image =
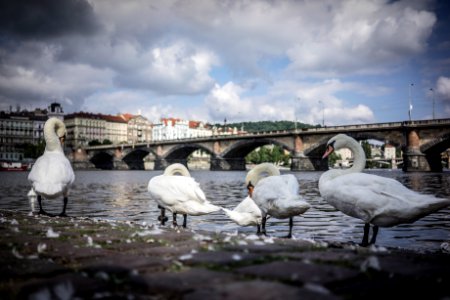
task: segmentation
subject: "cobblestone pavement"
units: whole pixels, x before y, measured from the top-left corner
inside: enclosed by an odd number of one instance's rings
[[[305,240],[293,240],[238,234],[215,234],[175,228],[81,218],[65,218],[28,215],[12,211],[0,210],[0,299],[112,299],[284,299],[391,299],[398,294],[403,299],[450,299],[450,255],[445,253],[416,253],[403,250],[378,247],[362,248],[353,244],[321,243]]]

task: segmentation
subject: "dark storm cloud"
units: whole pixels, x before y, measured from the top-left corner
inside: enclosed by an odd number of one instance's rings
[[[2,0],[0,3],[0,34],[4,37],[27,39],[43,39],[59,37],[64,35],[73,34],[80,34],[85,35],[97,30],[98,26],[93,10],[89,3],[83,0]]]

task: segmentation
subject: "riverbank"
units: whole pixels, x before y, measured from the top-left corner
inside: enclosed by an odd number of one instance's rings
[[[144,299],[321,299],[357,298],[377,299],[398,294],[405,298],[443,299],[450,296],[450,255],[445,253],[421,253],[380,247],[362,248],[356,245],[319,243],[307,240],[289,240],[251,235],[210,233],[127,222],[116,222],[83,218],[64,218],[29,215],[12,211],[0,210],[0,299],[18,299],[40,296],[47,300],[50,296],[67,295],[84,299],[117,297]]]

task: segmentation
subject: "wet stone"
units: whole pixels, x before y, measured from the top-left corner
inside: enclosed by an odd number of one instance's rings
[[[254,277],[270,279],[303,283],[317,283],[326,284],[335,281],[347,280],[357,276],[358,272],[353,270],[332,265],[324,266],[326,265],[309,264],[296,261],[277,261],[269,263],[245,267],[236,270],[237,273]]]
[[[260,300],[269,300],[276,299],[291,300],[304,299],[317,300],[321,299],[326,300],[339,299],[339,298],[331,294],[327,290],[319,288],[315,289],[300,288],[276,282],[257,280],[252,281],[243,281],[227,283],[206,288],[207,289],[199,289],[187,294],[183,299],[188,300],[201,300],[205,299],[214,300],[233,300],[237,299]]]
[[[213,265],[217,267],[219,266],[234,265],[242,264],[244,263],[253,261],[259,258],[260,256],[256,254],[242,253],[233,252],[217,251],[211,251],[209,252],[199,252],[186,254],[178,257],[181,262],[186,265]]]
[[[307,240],[263,237],[252,234],[219,234],[165,226],[146,226],[130,222],[106,221],[84,218],[50,218],[43,216],[30,216],[23,213],[0,210],[0,299],[43,298],[69,298],[90,299],[94,298],[129,299],[332,299],[340,298],[361,299],[387,299],[400,293],[403,299],[450,299],[448,287],[450,283],[449,275],[450,255],[442,253],[420,253],[375,247],[363,248],[347,243],[317,243]],[[46,236],[49,227],[60,235],[53,237]]]
[[[194,268],[186,271],[176,272],[155,273],[144,276],[147,287],[147,291],[151,294],[163,294],[168,297],[187,293],[199,289],[203,289],[215,285],[219,285],[238,280],[237,276],[233,274],[208,270],[198,268]]]
[[[81,262],[82,266],[86,266],[88,268],[94,268],[98,266],[111,267],[125,268],[130,269],[152,271],[157,271],[164,270],[170,267],[171,263],[167,261],[156,258],[148,257],[142,257],[123,255],[114,254],[114,255],[105,256],[82,260]]]

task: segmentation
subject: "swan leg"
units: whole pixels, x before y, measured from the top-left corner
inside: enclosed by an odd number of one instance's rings
[[[173,213],[173,226],[176,227],[178,226],[177,221],[177,213]]]
[[[39,210],[38,214],[40,214],[49,216],[50,214],[44,211],[42,207],[42,199],[41,195],[38,195],[37,198],[39,206]]]
[[[261,228],[260,224],[257,224],[257,235],[261,235]]]
[[[373,229],[372,237],[369,244],[375,244],[377,235],[378,233],[379,228],[376,224],[375,226],[374,224]]]
[[[161,214],[158,218],[158,219],[161,223],[161,225],[165,225],[165,222],[169,220],[168,219],[165,215],[165,208],[161,207],[163,206],[158,205],[158,208],[161,210]]]
[[[267,216],[268,215],[264,214],[263,213],[262,218],[261,230],[260,234],[262,234],[267,235],[266,230],[266,226]]]
[[[64,197],[63,202],[63,209],[61,213],[58,215],[62,217],[67,217],[66,210],[67,204],[68,202],[68,198],[66,197]]]
[[[364,235],[361,243],[360,246],[365,247],[367,247],[369,243],[368,240],[369,235],[370,225],[369,223],[365,223],[364,228]]]
[[[293,222],[293,217],[290,217],[289,220],[289,232],[287,236],[284,237],[286,238],[292,238],[292,234]]]
[[[186,228],[187,226],[187,214],[183,214],[183,228]]]

